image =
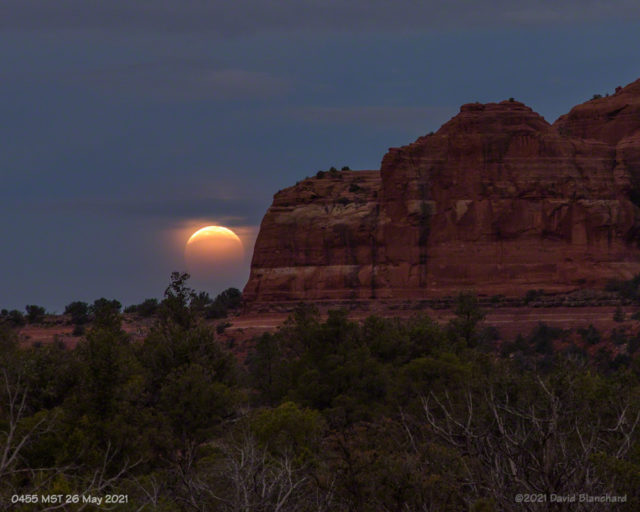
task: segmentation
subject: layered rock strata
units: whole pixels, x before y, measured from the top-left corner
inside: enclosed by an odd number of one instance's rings
[[[244,290],[245,299],[251,301],[345,299],[368,299],[375,291],[375,234],[378,228],[380,181],[380,173],[376,171],[340,171],[323,173],[277,193],[261,225],[254,251],[250,278]]]
[[[450,295],[462,289],[473,289],[482,294],[522,295],[529,289],[563,292],[579,288],[603,286],[610,278],[629,278],[640,271],[639,229],[640,217],[640,81],[606,98],[596,99],[578,107],[552,125],[523,104],[515,101],[462,105],[460,112],[435,133],[418,139],[410,145],[388,150],[378,171],[345,171],[313,177],[277,194],[262,223],[254,252],[251,274],[243,295],[248,302],[313,300],[418,299]]]

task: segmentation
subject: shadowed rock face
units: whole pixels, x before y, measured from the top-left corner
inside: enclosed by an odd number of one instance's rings
[[[460,113],[431,135],[422,137],[406,147],[393,148],[384,156],[380,171],[346,171],[308,179],[277,194],[262,223],[254,253],[250,278],[243,293],[248,302],[288,300],[420,299],[452,294],[461,289],[475,289],[478,293],[520,295],[533,288],[549,291],[565,291],[580,287],[602,286],[610,278],[628,278],[640,271],[640,251],[637,247],[640,210],[634,203],[640,200],[640,87],[639,81],[606,98],[585,103],[551,125],[521,102],[462,105]]]

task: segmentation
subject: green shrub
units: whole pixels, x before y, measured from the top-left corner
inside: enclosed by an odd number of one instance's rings
[[[598,344],[601,340],[601,335],[599,331],[591,324],[586,328],[578,329],[578,332],[586,344],[593,345]]]
[[[219,334],[223,334],[227,328],[231,326],[232,324],[229,322],[222,322],[216,326],[216,333]]]
[[[456,298],[454,312],[456,316],[449,324],[454,334],[465,342],[466,346],[471,347],[476,346],[479,341],[479,328],[487,313],[481,308],[476,294],[472,292],[460,292]]]
[[[158,299],[153,298],[149,298],[140,303],[140,304],[128,306],[124,311],[126,313],[133,313],[145,318],[150,317],[155,315],[158,309],[159,303]]]
[[[3,310],[2,319],[1,317],[2,322],[7,324],[12,327],[23,327],[26,323],[26,319],[23,313],[17,310],[10,310],[12,311]]]
[[[79,301],[74,301],[69,304],[65,307],[64,314],[67,314],[71,316],[71,322],[76,325],[87,323],[89,320],[89,307],[87,303]]]
[[[103,327],[112,327],[119,326],[121,322],[121,317],[120,313],[122,306],[120,302],[114,299],[110,300],[105,298],[101,298],[94,301],[94,303],[89,307],[90,319],[96,324]]]
[[[640,274],[639,274],[628,280],[621,280],[613,279],[608,282],[605,287],[605,291],[617,292],[621,297],[632,300],[638,300],[640,297]]]
[[[212,319],[223,318],[227,316],[229,310],[234,310],[240,308],[242,301],[242,295],[239,289],[231,287],[225,290],[218,295],[206,308],[204,312],[205,314],[205,318]]]
[[[624,329],[620,328],[621,329],[614,329],[611,334],[610,340],[613,344],[617,346],[621,346],[626,344],[628,340],[627,336],[625,333]]]
[[[532,346],[537,353],[544,354],[553,354],[553,341],[562,337],[564,333],[563,329],[553,327],[541,322],[534,329],[530,336],[529,341],[530,346]]]
[[[544,290],[540,289],[534,290],[536,289],[531,289],[526,292],[524,299],[524,303],[527,305],[531,302],[536,300],[541,297],[544,293]]]
[[[25,308],[27,315],[27,319],[28,323],[32,324],[41,322],[43,320],[45,313],[45,308],[40,306],[34,305],[27,305]]]

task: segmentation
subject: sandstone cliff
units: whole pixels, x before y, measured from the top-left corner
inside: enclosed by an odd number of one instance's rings
[[[374,237],[378,224],[380,176],[378,171],[342,171],[323,173],[319,177],[307,179],[276,194],[272,205],[265,216],[255,245],[250,278],[244,290],[245,300],[284,300],[357,299],[370,297],[375,284],[373,276],[375,249]]]
[[[254,253],[251,274],[243,295],[248,302],[288,300],[420,299],[452,294],[461,289],[472,289],[485,294],[521,295],[532,288],[555,292],[602,285],[611,278],[628,278],[640,271],[640,250],[638,244],[640,181],[640,80],[610,96],[580,105],[551,125],[525,105],[516,101],[462,105],[460,113],[435,132],[401,148],[393,148],[384,156],[380,171],[347,171],[311,178],[277,194],[262,223]]]

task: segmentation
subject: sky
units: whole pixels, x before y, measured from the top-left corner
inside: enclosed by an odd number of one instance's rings
[[[212,297],[228,285],[243,289],[248,276],[252,245],[273,194],[322,169],[347,165],[354,169],[378,169],[387,148],[407,144],[445,123],[464,103],[500,101],[512,97],[527,104],[551,122],[573,106],[640,78],[640,4],[636,1],[581,1],[289,0],[104,0],[1,0],[0,15],[0,308],[22,309],[29,303],[60,313],[71,301],[113,297],[128,306],[163,294],[172,271],[185,270],[184,245],[195,229],[212,224],[230,227],[243,239],[247,257],[238,272],[205,285]]]

